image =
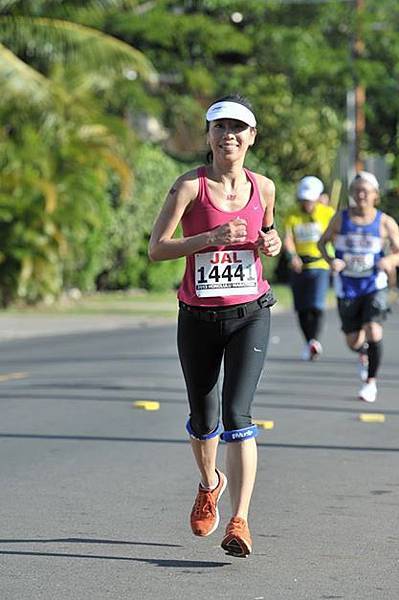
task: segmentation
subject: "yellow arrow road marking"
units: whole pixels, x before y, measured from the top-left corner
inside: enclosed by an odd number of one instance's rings
[[[359,416],[359,420],[363,422],[374,423],[381,423],[385,422],[385,415],[381,413],[360,413]]]
[[[160,407],[160,403],[156,401],[136,401],[134,402],[133,403],[133,407],[136,408],[153,411],[158,410]]]
[[[4,382],[5,381],[23,379],[27,377],[28,377],[28,373],[22,372],[16,372],[14,373],[8,373],[0,375],[0,382]]]
[[[253,420],[253,423],[257,425],[259,427],[265,429],[273,429],[274,427],[274,421],[270,420]]]

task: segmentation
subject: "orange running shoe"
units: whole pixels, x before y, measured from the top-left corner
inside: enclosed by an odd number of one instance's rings
[[[219,482],[216,488],[211,491],[203,489],[200,484],[196,499],[190,515],[190,521],[192,530],[195,535],[204,537],[209,535],[215,531],[218,526],[220,518],[217,506],[221,496],[226,487],[227,480],[224,474],[220,471],[216,469],[219,478]]]
[[[224,550],[229,554],[238,557],[246,557],[252,552],[252,541],[247,522],[242,517],[233,517],[227,525],[225,535],[221,545]]]

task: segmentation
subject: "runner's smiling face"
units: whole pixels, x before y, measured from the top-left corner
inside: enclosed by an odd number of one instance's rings
[[[363,209],[368,209],[373,208],[377,203],[378,205],[379,195],[377,191],[373,185],[367,181],[360,179],[354,183],[351,189],[351,194],[356,203],[357,207]]]
[[[209,128],[207,138],[212,150],[214,156],[219,156],[223,158],[235,158],[245,154],[249,147],[253,145],[256,137],[256,129],[249,126],[245,123],[241,121],[233,119],[218,119],[209,123]]]

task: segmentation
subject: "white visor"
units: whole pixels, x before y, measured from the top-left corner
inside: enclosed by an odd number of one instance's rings
[[[256,120],[253,112],[243,105],[236,102],[222,101],[211,105],[206,114],[206,120],[209,122],[221,119],[235,119],[243,122],[251,127],[256,127]]]
[[[305,176],[299,183],[297,187],[297,198],[302,201],[306,200],[309,201],[317,201],[322,193],[324,188],[323,184],[320,179],[314,176]]]
[[[356,174],[351,183],[349,187],[351,189],[356,182],[357,181],[362,180],[366,181],[374,187],[377,192],[379,191],[379,184],[377,178],[372,173],[365,171],[361,171]]]

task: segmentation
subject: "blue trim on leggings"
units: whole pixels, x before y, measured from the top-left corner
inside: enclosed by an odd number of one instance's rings
[[[224,431],[221,437],[222,437],[223,441],[228,442],[241,442],[258,436],[258,429],[257,425],[253,425],[245,428],[237,429],[236,430]]]
[[[223,430],[223,428],[220,422],[218,424],[216,428],[211,432],[207,434],[202,435],[198,434],[193,430],[191,426],[190,420],[189,418],[186,424],[186,429],[190,436],[194,439],[201,440],[205,440],[213,438],[221,434]]]

